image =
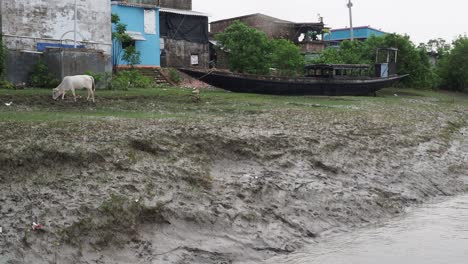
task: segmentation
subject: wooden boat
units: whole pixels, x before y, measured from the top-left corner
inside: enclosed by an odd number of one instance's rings
[[[182,68],[181,71],[210,85],[234,92],[285,95],[320,95],[335,96],[350,95],[361,96],[374,95],[376,91],[393,85],[406,76],[372,77],[359,76],[343,74],[338,76],[336,73],[344,73],[346,69],[362,69],[362,65],[358,66],[340,65],[320,65],[313,67],[309,66],[308,71],[314,70],[318,74],[309,75],[305,77],[284,77],[264,76],[241,74],[217,71],[206,71]]]
[[[234,92],[287,95],[324,95],[331,96],[352,95],[359,96],[374,95],[379,89],[390,87],[408,75],[400,76],[396,75],[396,68],[398,49],[394,48],[378,48],[377,52],[375,68],[375,77],[370,77],[370,69],[369,65],[361,64],[313,64],[305,67],[305,77],[287,77],[265,76],[232,73],[223,71],[204,71],[197,69],[191,69],[183,68],[179,70],[210,85]],[[385,55],[385,63],[379,63],[380,55]],[[386,50],[386,54],[379,51]]]

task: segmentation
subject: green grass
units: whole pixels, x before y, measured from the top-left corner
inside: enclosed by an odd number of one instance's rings
[[[381,105],[396,107],[402,104],[418,107],[427,107],[423,102],[428,102],[442,107],[446,105],[468,105],[468,95],[464,94],[423,90],[387,88],[379,92],[377,97],[335,97],[313,96],[283,96],[248,94],[233,93],[218,89],[211,89],[202,91],[200,103],[193,102],[190,97],[191,89],[168,88],[138,89],[123,91],[98,90],[96,96],[96,104],[86,102],[85,92],[78,92],[82,97],[75,103],[69,99],[64,101],[52,101],[51,96],[51,89],[0,90],[0,121],[43,121],[66,120],[92,120],[110,117],[121,118],[153,119],[176,118],[199,118],[228,117],[256,115],[266,112],[279,111],[293,111],[314,112],[318,110],[331,111],[360,111]],[[10,101],[14,102],[10,108],[3,104]]]

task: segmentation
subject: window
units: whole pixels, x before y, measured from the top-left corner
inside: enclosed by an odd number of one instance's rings
[[[192,54],[191,57],[191,65],[195,66],[199,65],[199,55],[197,54]]]
[[[147,34],[152,34],[152,35],[156,34],[156,11],[152,9],[147,9],[145,10],[144,11],[144,32]]]
[[[122,42],[122,49],[126,49],[126,48],[131,46],[135,46],[136,42],[135,40],[133,40],[126,42]]]

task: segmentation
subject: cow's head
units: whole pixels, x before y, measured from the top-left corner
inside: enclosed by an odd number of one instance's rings
[[[61,97],[62,93],[58,88],[54,88],[56,89],[53,89],[53,99],[56,100],[60,95]]]

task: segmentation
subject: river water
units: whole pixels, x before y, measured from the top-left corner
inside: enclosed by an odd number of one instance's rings
[[[325,264],[409,264],[468,264],[468,194],[446,201],[428,205],[411,210],[405,217],[394,219],[381,226],[371,227],[351,233],[336,235],[307,246],[303,251],[289,255],[268,260],[267,263],[310,264],[316,263]]]

